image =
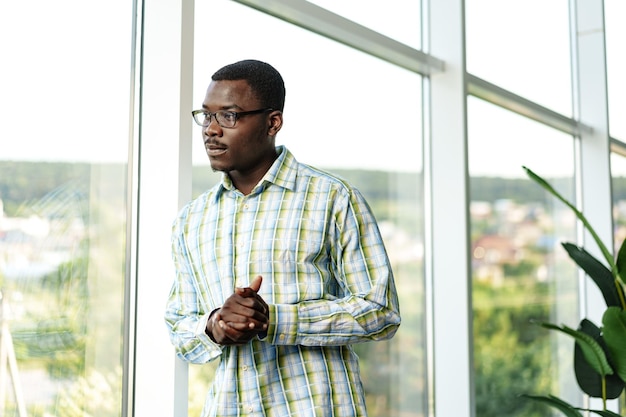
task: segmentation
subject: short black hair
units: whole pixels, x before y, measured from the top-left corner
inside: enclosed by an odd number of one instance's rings
[[[285,99],[285,88],[283,79],[279,72],[273,67],[267,63],[256,60],[243,60],[225,66],[215,72],[212,77],[212,81],[233,80],[246,80],[258,98],[261,102],[261,106],[283,111]]]

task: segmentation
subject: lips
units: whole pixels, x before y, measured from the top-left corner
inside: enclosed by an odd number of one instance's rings
[[[225,153],[226,153],[227,149],[225,146],[223,146],[215,144],[206,144],[205,146],[207,153],[209,157],[214,157],[219,156]]]

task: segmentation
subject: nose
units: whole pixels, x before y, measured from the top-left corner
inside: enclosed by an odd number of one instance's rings
[[[217,122],[216,117],[212,115],[207,125],[203,127],[203,132],[206,136],[211,137],[211,136],[220,135],[222,131],[221,128]]]

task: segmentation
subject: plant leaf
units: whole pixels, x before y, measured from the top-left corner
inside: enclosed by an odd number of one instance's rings
[[[559,410],[565,415],[569,417],[583,417],[581,413],[574,407],[568,403],[552,395],[548,396],[540,396],[526,395],[526,394],[521,396],[523,397],[546,404]]]
[[[581,347],[576,342],[574,350],[574,369],[577,382],[583,392],[592,397],[599,398],[603,398],[602,383],[602,376],[594,370],[590,364],[586,361]],[[624,388],[624,382],[616,375],[608,375],[605,377],[606,387],[605,399],[613,399],[620,396]],[[608,349],[602,337],[600,329],[593,323],[587,319],[583,319],[580,324],[578,330],[589,335],[596,340],[606,353]],[[609,354],[608,360],[610,365],[614,367]]]
[[[564,325],[560,327],[550,323],[540,323],[543,327],[554,330],[558,330],[575,338],[576,342],[581,348],[585,359],[594,370],[602,376],[612,375],[614,372],[611,366],[609,365],[606,354],[600,345],[594,338],[583,332],[572,329]]]
[[[609,307],[605,312],[602,319],[603,325],[603,337],[606,344],[612,360],[615,366],[616,372],[622,380],[626,382],[626,311],[616,307]]]
[[[613,275],[617,278],[617,268],[611,254],[603,243],[582,212],[578,210],[575,206],[566,199],[546,181],[527,167],[523,166],[523,168],[531,179],[535,181],[551,194],[570,208],[592,236],[602,253],[605,259],[610,266]]]
[[[569,255],[584,271],[596,284],[600,290],[606,302],[607,306],[621,306],[619,297],[615,283],[615,279],[609,269],[584,249],[571,243],[562,243],[562,245]]]
[[[618,273],[622,283],[626,283],[626,238],[622,243],[618,252],[618,255],[616,259],[616,265]]]
[[[608,410],[600,410],[582,409],[578,409],[584,411],[589,411],[593,413],[597,414],[603,417],[622,417],[622,416],[618,414]]]

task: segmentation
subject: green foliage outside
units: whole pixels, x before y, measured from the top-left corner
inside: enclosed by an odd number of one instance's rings
[[[520,393],[553,391],[555,384],[551,367],[554,339],[546,329],[531,324],[532,320],[549,322],[555,300],[552,284],[537,281],[534,277],[537,267],[545,262],[545,248],[530,248],[522,262],[502,264],[507,284],[496,287],[488,283],[474,282],[473,296],[474,312],[474,343],[476,416],[538,417],[546,415],[545,405],[521,400]],[[110,374],[88,371],[86,363],[89,328],[89,300],[95,296],[89,290],[89,256],[78,255],[44,277],[38,285],[28,285],[28,290],[38,302],[29,312],[29,321],[14,324],[14,341],[20,367],[43,367],[51,377],[73,380],[72,386],[59,393],[54,414],[62,417],[87,416],[89,405],[107,399],[101,415],[119,416],[120,370],[112,368]],[[400,296],[405,320],[396,340],[386,343],[366,344],[357,348],[362,360],[368,393],[368,404],[373,416],[422,416],[426,397],[423,300],[423,268],[421,264],[394,265],[397,274],[410,291]],[[45,199],[58,187],[76,180],[89,182],[90,166],[86,164],[50,164],[0,161],[0,193],[7,216],[16,216]],[[420,179],[414,175],[365,171],[337,171],[338,174],[356,184],[370,203],[379,221],[390,221],[400,228],[420,233],[423,221],[421,212],[414,209],[421,199]],[[531,201],[545,201],[545,196],[528,180],[472,178],[470,184],[472,200],[494,202],[503,199]],[[213,373],[212,365],[190,367],[190,415],[198,415]],[[207,167],[194,167],[194,196],[211,186],[220,178]],[[472,239],[498,230],[498,223],[493,218],[472,221]],[[42,416],[52,411],[39,404],[29,405],[29,415]],[[626,190],[626,179],[619,179],[615,186],[617,201],[620,190]],[[23,289],[24,281],[13,288],[3,277],[4,290]],[[106,206],[90,209],[108,216]],[[90,241],[84,240],[85,251],[76,252],[85,254]],[[89,199],[88,191],[83,191],[85,202]],[[101,394],[92,394],[99,386]]]
[[[470,178],[471,200],[489,203],[494,211],[487,216],[471,219],[471,240],[478,243],[483,237],[494,236],[502,237],[502,242],[512,242],[523,235],[523,224],[533,224],[542,233],[533,240],[528,238],[526,244],[515,246],[515,256],[498,260],[486,259],[480,261],[492,265],[492,275],[486,276],[480,274],[477,268],[480,262],[474,258],[472,287],[475,389],[476,415],[482,417],[499,417],[503,415],[517,417],[540,417],[546,415],[545,406],[525,400],[521,395],[528,392],[545,392],[558,390],[559,385],[557,364],[564,360],[554,353],[560,348],[553,335],[533,322],[538,321],[547,321],[555,316],[555,304],[564,298],[571,304],[576,299],[568,292],[563,292],[556,276],[576,278],[575,269],[567,266],[554,254],[550,245],[541,244],[540,236],[548,236],[555,231],[549,223],[540,222],[539,214],[554,210],[544,191],[533,189],[532,182],[522,179],[482,178]],[[500,212],[494,209],[500,201],[510,201],[515,208],[524,207],[526,217],[513,224],[506,219],[508,211]],[[547,277],[540,279],[539,270],[546,269]],[[560,187],[568,189],[569,184],[564,179]],[[498,279],[497,270],[502,275]]]
[[[9,216],[14,216],[28,208],[28,204],[37,201],[64,184],[81,179],[89,178],[90,170],[90,165],[85,163],[58,163],[11,161],[0,161],[0,198],[3,202],[5,213]]]
[[[602,261],[598,260],[583,248],[568,242],[563,243],[563,247],[571,258],[597,286],[605,300],[606,306],[600,327],[585,317],[575,329],[563,324],[556,324],[545,321],[540,322],[542,327],[571,336],[575,341],[573,366],[579,388],[588,396],[602,399],[602,407],[593,409],[564,400],[550,391],[528,393],[523,397],[554,408],[568,417],[582,417],[584,411],[607,417],[621,417],[607,407],[607,399],[620,398],[626,386],[626,290],[626,239],[622,244],[616,256],[607,248],[583,213],[561,194],[549,183],[529,169],[525,168],[529,177],[554,197],[567,206],[577,217],[602,253]]]
[[[37,226],[47,228],[30,234],[24,229],[8,229],[0,235],[9,251],[3,254],[9,262],[15,254],[33,259],[33,263],[44,262],[50,257],[61,260],[52,271],[42,273],[26,268],[15,275],[1,277],[3,300],[9,304],[12,312],[9,325],[22,384],[37,380],[37,386],[22,386],[27,398],[35,397],[25,404],[29,417],[50,416],[66,417],[119,416],[121,411],[121,358],[114,353],[121,350],[122,330],[119,283],[124,272],[125,166],[118,164],[93,165],[68,163],[0,162],[0,194],[5,215],[11,222],[33,220]],[[17,415],[17,401],[8,392],[5,415]],[[106,340],[111,346],[100,345],[100,340]]]
[[[551,388],[550,367],[551,344],[548,332],[531,324],[531,320],[549,318],[550,290],[545,284],[536,283],[534,279],[520,280],[503,288],[495,288],[489,284],[475,282],[473,290],[474,315],[473,319],[474,339],[476,416],[485,417],[541,417],[545,414],[539,405],[529,403],[522,400],[519,395],[530,390]]]

